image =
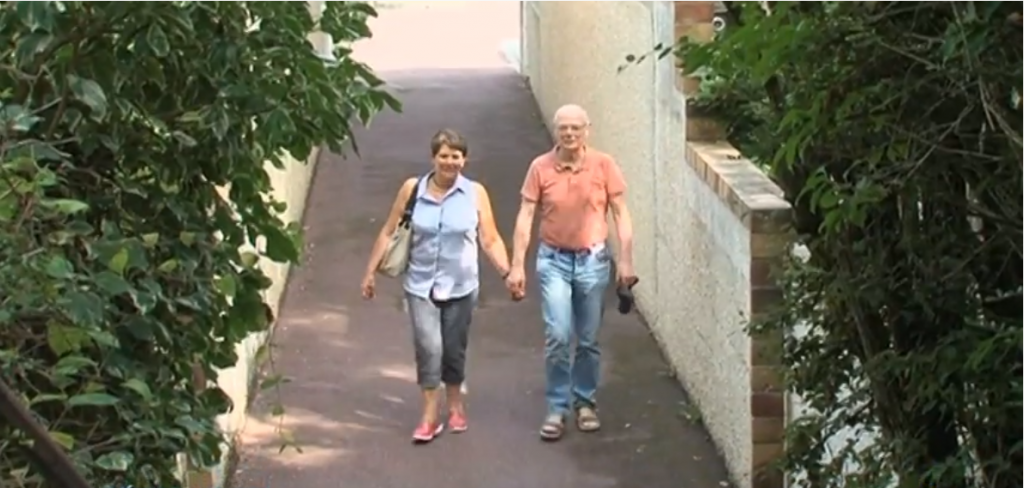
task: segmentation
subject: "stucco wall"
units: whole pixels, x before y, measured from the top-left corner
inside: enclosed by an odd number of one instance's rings
[[[260,349],[266,344],[274,326],[273,322],[269,330],[252,334],[236,345],[237,362],[234,366],[219,370],[216,383],[231,400],[234,407],[231,411],[217,418],[217,424],[224,436],[220,463],[209,469],[191,469],[184,459],[179,459],[184,488],[222,488],[226,480],[236,439],[245,427],[248,411],[247,407],[254,392],[250,390],[260,367],[258,359]],[[307,197],[321,149],[314,149],[307,159],[301,161],[285,153],[283,169],[278,169],[269,163],[264,166],[273,187],[270,195],[277,201],[286,203],[287,207],[280,217],[285,223],[300,222],[303,218]],[[264,300],[277,318],[289,275],[290,265],[262,259],[258,264],[271,281],[271,286],[263,292]],[[253,251],[252,247],[246,246],[240,251]],[[257,244],[262,247],[264,243],[262,238],[257,240]]]
[[[189,488],[221,488],[224,484],[230,458],[236,436],[244,429],[248,413],[247,409],[252,393],[250,387],[258,371],[257,354],[267,340],[270,331],[250,335],[235,347],[239,360],[235,366],[219,371],[217,384],[231,399],[236,408],[217,419],[225,438],[221,463],[208,472],[192,474]],[[307,197],[319,152],[315,150],[305,162],[287,156],[284,169],[279,170],[268,164],[266,168],[273,186],[272,194],[275,199],[287,203],[287,208],[281,217],[286,223],[302,221]],[[260,266],[273,283],[264,293],[264,299],[277,317],[290,271],[290,265],[262,260]]]
[[[528,79],[544,118],[549,121],[559,105],[576,102],[587,109],[592,120],[591,145],[615,155],[629,183],[628,200],[635,226],[635,268],[642,281],[635,291],[641,312],[679,378],[702,413],[702,419],[718,445],[737,484],[743,488],[778,486],[782,477],[766,475],[763,466],[781,452],[784,400],[768,346],[772,338],[751,339],[744,330],[749,318],[761,310],[774,292],[766,271],[783,244],[779,230],[788,210],[778,188],[727,144],[686,142],[685,100],[677,88],[678,71],[672,58],[645,61],[620,70],[629,54],[642,55],[661,42],[673,43],[682,11],[699,2],[524,2],[521,46],[522,74]]]
[[[235,346],[239,361],[236,365],[218,372],[217,384],[232,400],[235,409],[217,419],[220,428],[224,434],[223,455],[220,463],[212,469],[188,473],[184,484],[189,488],[220,488],[224,486],[236,437],[244,428],[247,417],[247,406],[253,393],[250,389],[259,367],[257,354],[266,342],[271,331],[251,335]],[[305,160],[297,159],[291,155],[285,155],[283,169],[278,169],[268,162],[265,166],[272,185],[271,196],[276,200],[288,205],[280,216],[285,223],[298,222],[303,218],[307,198],[320,150],[315,148]],[[262,260],[259,265],[273,283],[264,293],[264,299],[277,317],[290,271],[289,265]],[[331,59],[333,49],[331,36],[321,32],[313,32],[308,36],[312,47],[322,58]],[[323,2],[307,2],[313,19],[318,19],[324,7]]]

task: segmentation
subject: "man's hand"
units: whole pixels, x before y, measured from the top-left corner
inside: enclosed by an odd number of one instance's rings
[[[627,262],[621,262],[616,265],[617,284],[621,285],[630,286],[634,283],[636,276],[631,263]]]
[[[525,296],[525,271],[520,267],[513,267],[510,271],[505,280],[506,287],[507,287],[512,295],[513,300],[517,301],[522,300]]]
[[[513,242],[513,253],[511,261],[511,272],[506,278],[506,283],[514,301],[521,301],[525,296],[525,279],[524,262],[530,239],[530,235],[536,207],[536,202],[539,197],[540,191],[534,166],[532,165],[524,186],[525,192],[535,194],[530,198],[524,197],[521,202],[520,209],[516,219]]]

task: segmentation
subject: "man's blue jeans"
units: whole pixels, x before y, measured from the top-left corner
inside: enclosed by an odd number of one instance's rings
[[[546,399],[550,414],[566,414],[571,408],[596,407],[595,397],[600,371],[600,351],[598,336],[603,314],[604,294],[610,280],[611,256],[609,249],[603,245],[584,251],[577,252],[560,250],[541,243],[538,249],[536,271],[540,289],[543,321],[545,325]],[[570,364],[571,340],[574,332],[577,339],[577,346]]]

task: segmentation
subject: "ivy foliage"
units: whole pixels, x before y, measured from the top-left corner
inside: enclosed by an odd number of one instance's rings
[[[176,454],[186,454],[194,466],[209,466],[220,460],[220,436],[214,419],[234,407],[216,384],[217,370],[237,364],[236,344],[253,333],[266,331],[272,318],[262,293],[271,283],[260,267],[261,262],[297,263],[301,247],[295,227],[281,219],[284,203],[272,200],[268,167],[284,168],[323,143],[336,152],[352,141],[350,126],[386,108],[400,109],[368,67],[352,59],[345,45],[370,35],[366,20],[377,13],[366,2],[327,2],[318,27],[338,41],[333,62],[326,63],[313,52],[306,35],[317,28],[304,2],[6,2],[0,12],[0,33],[8,40],[0,67],[0,372],[95,486],[176,486]],[[0,487],[41,487],[46,483],[26,455],[24,434],[0,421]]]
[[[779,314],[752,326],[757,332],[786,333],[784,360],[789,387],[810,410],[789,425],[784,467],[801,487],[927,488],[1022,487],[1022,166],[1021,123],[1022,38],[1020,2],[726,2],[732,24],[713,42],[701,45],[681,42],[676,51],[689,74],[703,77],[702,92],[691,105],[727,124],[729,139],[779,183],[793,207],[795,235],[806,256],[788,262],[782,277],[785,299]]]

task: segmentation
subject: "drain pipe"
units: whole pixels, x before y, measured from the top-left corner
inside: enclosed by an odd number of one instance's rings
[[[655,56],[651,61],[654,81],[654,101],[653,120],[654,134],[652,146],[653,166],[651,173],[655,187],[653,193],[654,208],[661,208],[660,195],[657,184],[661,180],[660,169],[665,156],[662,143],[666,138],[666,122],[672,120],[673,114],[671,104],[677,100],[671,59],[664,60]],[[675,43],[674,32],[674,3],[666,1],[649,2],[652,37],[656,44],[671,46]],[[655,214],[654,225],[654,261],[656,268],[660,261],[658,236],[662,235],[658,218]],[[655,276],[653,280],[649,280],[655,297],[659,296],[660,280]],[[670,67],[667,72],[663,68],[666,64]]]

